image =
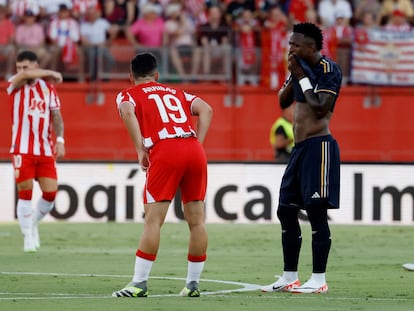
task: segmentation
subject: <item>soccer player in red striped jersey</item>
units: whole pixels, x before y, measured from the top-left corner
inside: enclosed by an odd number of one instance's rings
[[[131,80],[134,86],[120,92],[115,100],[121,116],[137,151],[140,166],[146,173],[146,182],[144,190],[144,200],[145,218],[144,229],[136,254],[134,274],[131,283],[122,289],[113,293],[113,297],[144,297],[148,296],[147,281],[158,251],[160,240],[160,230],[166,216],[168,208],[178,188],[180,188],[184,209],[184,217],[188,224],[190,232],[188,251],[188,268],[186,284],[180,294],[187,297],[200,297],[199,282],[206,258],[207,242],[208,238],[204,222],[205,215],[204,204],[207,182],[207,162],[205,152],[202,146],[209,128],[212,116],[212,108],[200,98],[173,87],[157,82],[159,74],[155,57],[149,53],[135,55],[131,62]],[[198,117],[197,127],[195,128],[192,121],[193,115]]]
[[[52,210],[58,188],[57,181],[56,160],[65,156],[64,137],[64,127],[60,109],[60,101],[54,86],[51,82],[62,83],[62,75],[58,72],[39,68],[37,55],[30,51],[21,51],[16,58],[16,65],[17,73],[8,82],[7,92],[9,96],[12,115],[12,143],[10,151],[14,168],[18,194],[17,209],[17,215],[24,238],[24,252],[34,252],[40,247],[40,243],[37,223]],[[38,182],[42,193],[35,210],[32,209],[32,194],[34,179]],[[52,138],[52,129],[56,137],[56,144]]]

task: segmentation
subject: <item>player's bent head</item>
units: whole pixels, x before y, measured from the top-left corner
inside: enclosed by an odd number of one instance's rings
[[[19,53],[18,54],[16,58],[16,62],[21,62],[27,60],[31,62],[37,62],[38,60],[36,53],[35,53],[31,51],[23,51]]]
[[[157,73],[158,69],[157,61],[154,55],[150,53],[146,52],[145,53],[141,53],[136,55],[131,61],[131,72],[134,79],[142,78],[147,77],[152,77]]]
[[[293,28],[293,32],[296,33],[303,34],[305,38],[309,38],[313,40],[316,46],[317,51],[321,51],[323,46],[323,37],[321,29],[314,24],[309,22],[305,22],[303,23],[299,23],[294,25]]]

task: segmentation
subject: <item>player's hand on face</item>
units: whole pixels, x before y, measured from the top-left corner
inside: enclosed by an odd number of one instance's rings
[[[296,56],[292,54],[290,54],[288,58],[288,69],[294,77],[298,79],[299,80],[304,77],[306,76],[306,75],[303,69],[299,63]]]

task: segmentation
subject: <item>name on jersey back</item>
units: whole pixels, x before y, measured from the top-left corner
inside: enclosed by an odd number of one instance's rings
[[[146,93],[161,91],[169,92],[173,94],[176,94],[176,90],[168,87],[160,86],[162,85],[158,85],[156,86],[145,87],[141,89]]]

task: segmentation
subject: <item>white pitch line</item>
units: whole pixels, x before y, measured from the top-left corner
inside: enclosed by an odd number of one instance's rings
[[[102,277],[123,278],[129,278],[131,275],[122,275],[100,274],[82,274],[60,273],[54,273],[32,272],[0,272],[0,274],[7,275],[27,275],[50,276],[59,276],[82,277]],[[218,283],[239,286],[243,287],[240,289],[235,289],[231,291],[250,290],[254,290],[258,289],[262,286],[260,285],[248,283],[231,281],[219,280],[206,279],[202,279],[199,281]],[[187,279],[186,278],[178,277],[170,277],[154,276],[150,276],[150,278],[155,279],[178,280],[182,281]]]
[[[221,280],[201,279],[200,281],[240,286],[242,288],[224,290],[220,290],[212,292],[202,292],[201,295],[213,295],[239,292],[252,291],[260,289],[261,285],[239,282]],[[82,274],[60,273],[25,272],[0,272],[0,275],[26,275],[49,276],[59,276],[82,277],[102,277],[125,278],[131,277],[128,275],[120,275],[98,274]],[[74,295],[58,293],[50,293],[43,296],[46,297],[52,297],[62,299],[85,298],[113,298],[110,296],[95,296],[91,294],[78,295]],[[27,297],[28,296],[39,296],[35,293],[14,293],[0,292],[0,295],[25,295],[26,297],[0,297],[0,300],[25,299],[42,299],[42,297]],[[185,281],[187,278],[175,277],[166,277],[152,276],[149,278],[153,279],[176,280]],[[154,295],[152,294],[148,297],[179,297],[179,294],[170,294]]]

